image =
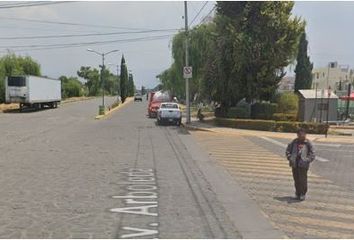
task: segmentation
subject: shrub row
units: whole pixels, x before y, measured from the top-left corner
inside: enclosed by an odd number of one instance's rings
[[[268,120],[272,119],[274,113],[276,112],[277,108],[277,104],[275,103],[256,103],[251,106],[251,118],[254,119],[264,119]]]
[[[228,110],[227,117],[230,118],[236,118],[245,119],[249,119],[251,115],[250,110],[250,109],[247,105],[243,105],[243,106],[232,107]]]
[[[300,128],[306,129],[307,133],[316,134],[325,134],[327,129],[327,124],[313,123],[294,122],[286,121],[263,120],[241,119],[216,118],[215,118],[214,121],[215,125],[220,126],[234,128],[253,130],[269,131],[278,132],[296,132]]]
[[[272,119],[276,121],[297,121],[297,114],[295,113],[274,113]]]

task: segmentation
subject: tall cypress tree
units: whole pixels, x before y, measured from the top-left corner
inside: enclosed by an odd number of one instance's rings
[[[308,43],[305,32],[303,32],[300,37],[300,40],[298,48],[297,60],[297,64],[295,70],[296,77],[295,78],[295,92],[296,92],[301,89],[310,89],[312,84],[312,75],[313,63],[310,62],[310,59],[307,53]]]
[[[127,67],[125,61],[124,55],[122,55],[121,63],[120,80],[120,85],[121,99],[123,103],[124,103],[128,95],[128,74]]]
[[[133,75],[131,74],[129,74],[128,84],[128,88],[129,96],[134,96],[135,90],[135,86],[133,78]]]

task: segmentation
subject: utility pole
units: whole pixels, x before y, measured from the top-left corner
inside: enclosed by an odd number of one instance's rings
[[[351,92],[352,84],[349,83],[348,86],[347,102],[346,105],[346,118],[345,120],[349,119],[349,112],[350,100]]]
[[[184,1],[184,6],[185,14],[184,18],[185,18],[185,56],[185,66],[188,67],[189,67],[189,63],[188,48],[188,10],[187,1]],[[186,84],[186,122],[188,125],[191,121],[190,114],[190,105],[189,86],[189,78],[185,78]]]
[[[331,93],[331,88],[329,85],[327,92],[328,90],[327,95],[328,93],[327,100],[327,108],[326,123],[326,130],[325,137],[327,138],[329,126],[329,109],[331,108],[329,108]]]
[[[105,55],[106,54],[102,53],[102,59],[101,74],[101,81],[102,97],[102,106],[105,106],[105,95],[104,93],[105,91],[104,86],[105,88],[104,82],[104,78],[103,73],[104,75],[105,61]]]
[[[102,62],[100,78],[101,82],[102,94],[102,104],[103,105],[99,106],[99,115],[103,115],[105,114],[105,110],[104,87],[104,77],[103,77],[105,65],[105,56],[111,53],[119,51],[120,50],[114,50],[104,53],[98,52],[92,49],[87,49],[87,51],[92,52],[102,57]]]

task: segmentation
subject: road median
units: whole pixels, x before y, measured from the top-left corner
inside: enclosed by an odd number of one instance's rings
[[[120,104],[117,106],[113,108],[106,112],[105,113],[104,115],[98,115],[94,118],[97,120],[105,119],[106,118],[113,113],[113,112],[118,110],[122,108],[127,105],[135,99],[132,97],[128,97],[130,98],[127,98],[125,102]]]

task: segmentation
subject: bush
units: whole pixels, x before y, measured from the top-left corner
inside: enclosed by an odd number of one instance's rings
[[[254,119],[261,119],[268,120],[272,119],[273,115],[276,111],[277,107],[277,104],[273,103],[256,103],[251,106],[251,118]]]
[[[62,97],[65,98],[75,97],[79,97],[83,96],[83,86],[81,82],[76,78],[71,78],[73,77],[68,78],[64,76],[60,77],[60,79],[62,82]]]
[[[273,116],[273,120],[278,121],[297,121],[297,114],[295,113],[274,113]]]
[[[277,106],[278,104],[277,111],[279,113],[296,113],[297,115],[298,107],[298,96],[295,94],[291,92],[281,93],[277,98]]]
[[[250,108],[246,105],[240,105],[242,106],[232,107],[228,110],[227,118],[232,118],[249,119],[250,117]]]
[[[279,132],[292,132],[296,133],[299,128],[305,128],[308,133],[315,134],[325,134],[327,129],[327,125],[320,123],[308,123],[296,122],[282,121],[266,120],[236,119],[218,118],[214,118],[214,124],[218,126],[228,127],[232,128],[236,128],[252,130],[270,131]]]

